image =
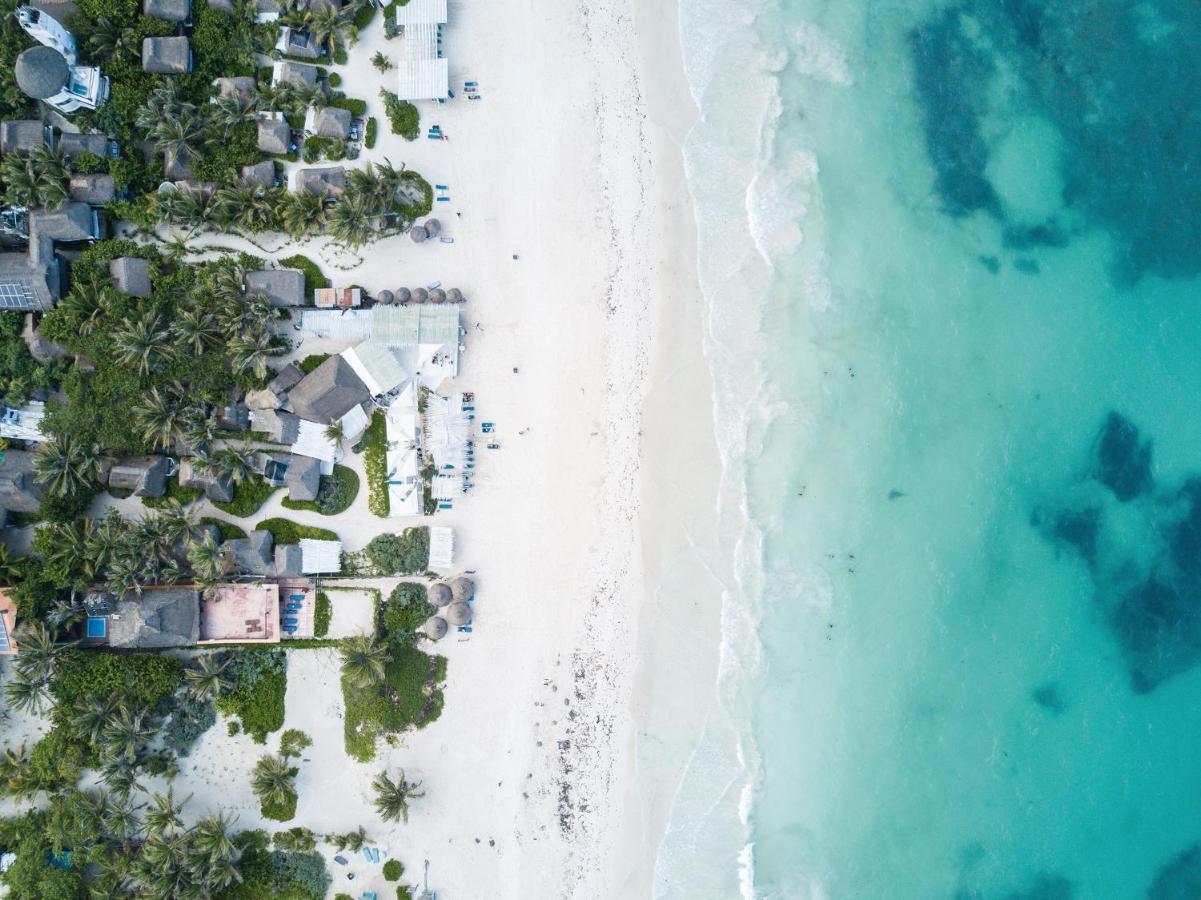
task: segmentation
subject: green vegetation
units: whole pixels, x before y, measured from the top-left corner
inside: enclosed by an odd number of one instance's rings
[[[376,410],[373,415],[371,422],[364,436],[364,466],[368,484],[368,508],[374,515],[385,518],[389,515],[390,507],[388,494],[386,452],[387,444],[386,419],[382,411]]]
[[[322,856],[314,852],[294,852],[283,850],[269,850],[269,838],[263,831],[245,832],[239,842],[242,853],[239,865],[243,879],[241,885],[217,896],[216,900],[323,900],[332,882]]]
[[[199,523],[203,525],[211,525],[217,527],[220,533],[220,541],[225,541],[245,538],[247,535],[245,531],[237,525],[214,517],[202,517]]]
[[[327,636],[332,616],[332,605],[329,596],[324,592],[318,592],[316,602],[314,617],[314,637],[323,638]]]
[[[328,353],[312,354],[305,357],[296,364],[305,374],[311,373],[332,356]]]
[[[256,529],[268,531],[272,534],[276,546],[295,544],[302,539],[329,540],[337,540],[337,534],[329,530],[305,525],[281,518],[269,518],[257,524]]]
[[[355,678],[354,670],[342,672],[342,688],[345,705],[344,742],[347,755],[364,763],[374,758],[377,736],[397,734],[411,727],[421,728],[433,721],[440,715],[442,704],[441,684],[445,677],[445,669],[435,662],[441,657],[431,657],[411,646],[388,649],[383,667],[383,679],[373,686],[365,687]]]
[[[367,3],[362,5],[354,15],[353,22],[356,29],[360,31],[368,27],[373,20],[376,12],[375,4]]]
[[[435,612],[435,608],[428,602],[427,590],[423,585],[410,582],[402,582],[392,591],[384,608],[383,616],[384,636],[393,645],[404,645],[412,643],[415,639],[419,628]]]
[[[375,573],[382,576],[419,574],[428,570],[429,548],[429,529],[424,526],[407,528],[401,535],[389,534],[380,535],[373,539],[363,551],[365,556]]]
[[[389,120],[392,133],[399,135],[410,141],[416,140],[420,134],[419,112],[412,103],[402,100],[394,93],[381,89],[380,95],[384,103],[385,114]]]
[[[372,784],[376,794],[374,805],[381,819],[386,822],[394,822],[401,819],[408,822],[409,800],[424,797],[424,792],[418,790],[421,783],[408,781],[402,769],[397,779],[393,780],[384,771],[377,775]]]
[[[382,870],[383,877],[390,882],[398,881],[402,877],[404,870],[403,865],[398,861],[394,859],[389,859],[384,864]]]
[[[373,66],[382,74],[383,74],[393,67],[391,60],[381,51],[377,51],[373,56],[371,61]]]
[[[346,155],[346,146],[340,139],[316,135],[311,135],[305,139],[302,149],[302,157],[305,162],[312,163],[324,158],[333,161],[343,160]]]
[[[316,846],[316,837],[310,829],[301,826],[297,826],[275,834],[273,840],[274,847],[281,850],[304,853],[313,851]]]
[[[221,655],[226,664],[228,687],[221,690],[216,702],[217,709],[226,715],[239,718],[242,728],[257,743],[265,743],[267,733],[279,730],[284,723],[287,680],[285,654],[278,650],[247,649],[236,651],[225,651]]]
[[[260,803],[261,814],[266,818],[278,821],[288,821],[294,817],[298,798],[294,784],[298,769],[289,765],[288,760],[283,757],[267,754],[260,758],[255,766],[252,779],[252,788]]]
[[[280,752],[283,757],[287,758],[299,756],[304,750],[312,745],[312,740],[305,732],[299,729],[289,729],[282,733],[280,740]]]
[[[203,490],[196,488],[189,488],[181,487],[177,475],[172,475],[167,479],[164,495],[158,498],[143,497],[142,502],[144,506],[154,509],[169,508],[174,502],[186,506],[203,496]]]
[[[22,406],[28,399],[32,389],[54,389],[61,383],[71,364],[65,360],[55,360],[45,363],[39,363],[34,360],[21,336],[23,321],[23,313],[6,311],[0,313],[0,395],[9,405]]]
[[[368,118],[365,128],[365,133],[364,144],[367,149],[372,149],[376,145],[378,130],[378,123],[376,118],[373,116]]]
[[[279,260],[280,267],[300,270],[304,274],[305,284],[306,303],[311,303],[314,291],[328,286],[328,281],[317,264],[304,255],[298,254]]]
[[[330,516],[340,514],[350,507],[357,496],[359,489],[359,479],[357,473],[348,467],[337,465],[331,476],[322,476],[317,498],[313,501],[295,501],[287,498],[281,502],[285,508],[296,510],[307,510]]]
[[[245,518],[255,514],[280,487],[269,484],[260,477],[252,476],[243,480],[240,484],[236,485],[233,499],[228,502],[214,501],[213,505],[227,514],[240,518]]]

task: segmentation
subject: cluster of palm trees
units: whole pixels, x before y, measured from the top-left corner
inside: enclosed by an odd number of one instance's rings
[[[0,161],[0,180],[4,185],[4,202],[6,206],[32,208],[36,207],[59,208],[68,198],[69,169],[61,154],[47,147],[41,147],[26,155],[11,152]]]
[[[4,684],[4,695],[7,702],[13,709],[29,714],[40,713],[45,707],[49,699],[49,687],[55,666],[66,646],[56,643],[55,635],[40,622],[35,621],[31,624],[22,626],[15,638],[21,652],[14,657],[14,676]]]
[[[153,195],[150,200],[152,212],[159,220],[186,227],[210,226],[221,231],[237,230],[244,231],[281,230],[297,241],[315,233],[325,233],[340,243],[357,248],[384,234],[401,230],[413,221],[412,207],[403,190],[408,179],[403,166],[398,169],[386,162],[353,169],[347,175],[347,185],[341,197],[333,200],[305,191],[289,192],[281,188],[234,186],[219,189],[210,195],[188,188]],[[395,216],[397,221],[387,230],[381,229],[379,220],[386,215]]]
[[[316,45],[332,57],[338,47],[354,46],[358,37],[355,17],[367,0],[353,0],[344,6],[331,2],[315,4],[309,0],[290,0],[285,3],[279,21],[284,25],[308,32]]]

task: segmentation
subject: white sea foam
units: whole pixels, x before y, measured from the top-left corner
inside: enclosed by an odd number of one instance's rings
[[[838,43],[814,23],[806,23],[792,32],[793,54],[799,71],[806,76],[833,84],[848,86],[853,84],[854,80],[845,51]]]

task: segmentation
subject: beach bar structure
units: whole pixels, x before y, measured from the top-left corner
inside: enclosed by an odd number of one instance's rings
[[[396,6],[396,23],[404,32],[402,54],[397,64],[397,94],[401,100],[443,100],[449,96],[449,79],[448,62],[441,52],[441,28],[447,21],[447,0],[409,0],[408,4]]]

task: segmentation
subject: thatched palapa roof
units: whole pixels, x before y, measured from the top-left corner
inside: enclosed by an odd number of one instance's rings
[[[431,585],[428,591],[429,602],[435,606],[440,608],[448,605],[453,600],[453,593],[451,587],[444,583],[441,582]]]
[[[465,576],[461,576],[452,580],[450,584],[455,601],[464,602],[470,600],[475,594],[475,584],[473,580]]]
[[[450,625],[461,626],[465,625],[472,620],[472,611],[471,607],[468,603],[459,601],[451,604],[446,608],[445,616]]]
[[[145,72],[155,74],[184,74],[191,71],[192,57],[189,40],[186,36],[169,36],[165,37],[147,37],[142,40],[142,65]]]
[[[421,630],[430,640],[437,641],[443,638],[447,633],[449,629],[447,621],[443,618],[439,616],[432,616],[421,626]]]
[[[42,100],[56,96],[66,87],[70,76],[70,69],[63,55],[57,50],[51,47],[38,45],[25,50],[17,57],[13,71],[16,82],[21,91],[31,98]]]

